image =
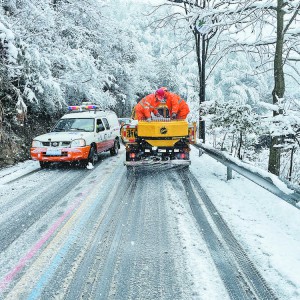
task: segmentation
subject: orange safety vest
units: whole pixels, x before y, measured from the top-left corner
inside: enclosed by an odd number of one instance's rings
[[[135,119],[140,120],[147,119],[151,117],[151,112],[153,112],[155,114],[159,113],[158,112],[156,108],[160,103],[160,101],[157,101],[155,95],[156,94],[150,94],[142,99],[135,107],[135,112],[136,114]]]
[[[170,117],[173,113],[176,113],[177,115],[177,119],[185,119],[188,113],[190,112],[188,104],[182,99],[181,99],[179,95],[166,91],[165,92],[166,104],[168,107],[170,113]]]

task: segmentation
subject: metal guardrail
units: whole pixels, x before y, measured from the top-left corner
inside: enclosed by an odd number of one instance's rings
[[[227,157],[220,151],[216,149],[212,149],[202,144],[195,144],[193,145],[203,153],[204,152],[221,163],[227,166],[227,180],[232,179],[232,170],[233,170],[267,190],[277,196],[291,204],[299,209],[300,207],[296,205],[300,200],[300,191],[294,189],[288,186],[288,188],[294,191],[290,194],[284,192],[275,185],[270,177],[265,177],[258,173],[248,169],[246,163],[240,162],[243,164],[246,166],[237,165],[233,160],[231,160]],[[200,151],[198,155],[201,155]]]

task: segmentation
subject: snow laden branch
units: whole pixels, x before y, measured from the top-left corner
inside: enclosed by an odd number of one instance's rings
[[[210,41],[210,46],[207,57],[211,56],[210,63],[211,66],[213,59],[219,63],[226,52],[229,55],[238,51],[244,51],[254,61],[256,61],[256,70],[261,74],[269,70],[273,70],[274,87],[272,91],[272,101],[275,106],[280,101],[277,99],[284,99],[286,86],[285,85],[285,77],[289,76],[299,82],[299,75],[298,68],[291,66],[289,62],[296,62],[300,60],[299,23],[299,15],[300,1],[276,0],[278,1],[268,0],[260,1],[256,0],[240,1],[176,1],[177,5],[182,5],[185,9],[187,19],[191,27],[200,28],[206,28],[202,33],[203,37],[210,32],[219,32]],[[279,176],[280,164],[280,150],[281,138],[276,130],[276,135],[272,135],[272,141],[270,149],[269,167],[269,171]],[[277,119],[283,115],[283,111],[280,108],[279,111],[273,111],[274,122],[278,125]],[[282,122],[282,136],[288,135]]]
[[[251,47],[260,49],[267,48],[265,52],[274,54],[276,41],[277,41],[276,30],[277,11],[280,10],[284,13],[284,28],[282,32],[284,39],[285,53],[290,49],[289,54],[285,59],[295,61],[299,61],[299,29],[296,25],[299,15],[299,1],[283,1],[281,8],[273,0],[259,1],[255,0],[245,1],[170,1],[169,2],[180,4],[184,7],[187,13],[186,17],[192,29],[195,23],[201,21],[205,26],[209,27],[211,31],[222,31],[223,40],[219,41],[226,47],[229,45],[234,49],[242,48],[252,52]],[[220,52],[223,52],[221,47]]]

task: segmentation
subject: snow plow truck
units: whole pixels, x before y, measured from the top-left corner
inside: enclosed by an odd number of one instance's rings
[[[128,167],[133,167],[157,165],[180,166],[189,166],[191,162],[189,156],[190,148],[190,144],[194,144],[196,140],[196,123],[191,124],[184,120],[172,120],[169,116],[169,112],[167,106],[162,106],[157,109],[162,117],[153,119],[150,122],[146,121],[139,121],[135,120],[128,124],[122,127],[121,133],[126,149],[126,160],[124,164]]]

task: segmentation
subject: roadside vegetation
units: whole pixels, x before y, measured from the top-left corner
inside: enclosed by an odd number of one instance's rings
[[[154,7],[145,1],[98,1],[86,0],[84,6],[77,1],[51,0],[8,0],[1,3],[0,12],[0,168],[29,158],[29,150],[32,137],[48,131],[66,110],[66,106],[79,104],[83,101],[89,101],[116,112],[119,117],[128,117],[137,101],[162,85],[186,98],[191,109],[189,121],[204,121],[206,142],[241,159],[246,160],[298,185],[300,181],[300,89],[299,2],[278,0],[275,7],[274,1],[240,1],[163,1]],[[195,24],[203,24],[202,29],[195,30]]]

